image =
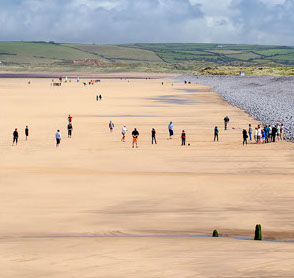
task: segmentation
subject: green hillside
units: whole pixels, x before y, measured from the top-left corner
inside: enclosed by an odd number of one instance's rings
[[[213,69],[228,67],[237,73],[238,69],[242,67],[259,68],[257,72],[261,74],[271,72],[278,72],[268,69],[273,68],[279,68],[279,74],[283,74],[285,68],[285,74],[292,74],[292,67],[294,67],[294,47],[280,46],[246,45],[218,44],[210,44],[174,43],[109,45],[81,44],[66,44],[50,42],[0,42],[0,71],[74,71],[95,72],[128,71],[165,72],[207,72],[203,69],[209,68],[209,72],[213,74]],[[248,72],[256,72],[254,69]],[[266,71],[260,69],[268,68]]]

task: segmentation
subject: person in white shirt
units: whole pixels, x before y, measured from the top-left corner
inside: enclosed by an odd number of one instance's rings
[[[55,138],[56,136],[56,147],[59,147],[61,139],[61,135],[60,130],[57,130],[56,134]]]
[[[110,121],[109,126],[110,132],[112,132],[114,128],[114,125],[112,121]]]
[[[123,136],[121,140],[123,142],[125,142],[125,138],[127,130],[125,125],[124,127],[123,125],[122,130],[122,136]]]

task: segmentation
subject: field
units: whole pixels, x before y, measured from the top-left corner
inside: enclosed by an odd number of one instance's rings
[[[183,43],[153,44],[96,45],[94,44],[68,44],[49,42],[0,42],[0,71],[31,71],[90,72],[171,72],[181,73],[199,71],[209,67],[234,67],[233,74],[237,74],[241,67],[259,67],[282,68],[286,70],[278,71],[280,75],[292,74],[292,69],[294,65],[294,47],[280,46],[247,45],[217,44],[187,44]],[[259,71],[258,74],[267,74],[269,71]]]

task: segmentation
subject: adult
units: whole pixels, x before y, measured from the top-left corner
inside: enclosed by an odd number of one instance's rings
[[[257,128],[255,126],[254,135],[254,139],[256,143],[257,141]]]
[[[18,135],[19,137],[18,132],[16,127],[13,133],[13,144],[12,144],[13,146],[15,142],[16,146],[18,142]]]
[[[172,120],[168,126],[169,134],[171,140],[174,133],[173,130],[173,125]]]
[[[132,143],[132,147],[133,149],[135,144],[137,149],[138,147],[138,141],[139,133],[135,127],[132,133],[133,141]]]
[[[229,117],[227,115],[224,119],[224,129],[227,130],[228,125],[229,121]]]
[[[155,144],[157,144],[156,137],[156,131],[153,127],[151,132],[152,138],[152,145],[154,141]]]
[[[216,138],[218,142],[219,140],[219,131],[217,126],[215,126],[214,131],[214,141],[216,141]]]
[[[243,129],[243,147],[245,144],[245,142],[247,146],[247,139],[248,137],[246,129]]]
[[[265,133],[265,143],[269,143],[269,128],[267,124],[264,129]]]
[[[272,142],[276,142],[277,128],[278,127],[274,126],[272,128]]]
[[[68,138],[71,138],[72,134],[73,127],[71,122],[70,121],[67,127],[68,133]]]
[[[253,130],[251,124],[249,124],[248,134],[249,134],[250,141],[252,141],[252,134]]]
[[[99,98],[101,102],[102,99],[102,95],[100,93]]]
[[[284,133],[284,126],[285,125],[281,124],[280,129],[280,140],[283,141]]]
[[[185,145],[186,141],[186,134],[184,130],[182,130],[181,138],[182,140],[182,145],[181,143],[182,146]]]
[[[110,120],[109,125],[110,132],[113,132],[114,126],[113,122],[111,121]]]
[[[126,126],[124,125],[122,128],[122,137],[121,141],[124,142],[125,142],[125,138],[127,130]]]
[[[257,143],[260,144],[261,142],[261,138],[262,134],[261,127],[262,126],[258,125],[257,134]]]
[[[272,142],[272,126],[271,125],[267,126],[269,127],[269,137],[268,135],[269,142]]]
[[[57,130],[55,137],[56,137],[56,147],[59,147],[61,140],[61,135],[60,130]]]
[[[27,125],[25,129],[25,133],[26,141],[28,139],[29,133],[29,129]]]
[[[277,131],[277,141],[281,140],[280,139],[280,125],[278,124],[276,125]]]

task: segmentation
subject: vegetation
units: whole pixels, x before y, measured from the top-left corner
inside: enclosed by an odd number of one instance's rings
[[[244,70],[246,74],[271,74],[294,75],[294,47],[280,46],[245,45],[219,44],[181,44],[177,43],[159,44],[135,44],[113,45],[78,44],[63,44],[51,42],[0,42],[0,71],[68,71],[103,72],[134,71],[159,72],[168,72],[208,74],[230,74],[237,75],[239,70]]]

